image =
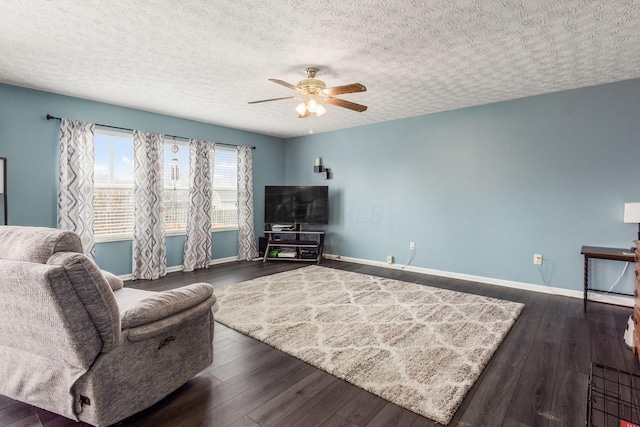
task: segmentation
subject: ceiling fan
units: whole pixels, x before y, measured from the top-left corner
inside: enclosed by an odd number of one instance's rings
[[[346,94],[366,91],[366,87],[359,83],[352,84],[327,88],[325,82],[315,78],[318,69],[313,67],[306,68],[307,78],[300,81],[295,85],[276,79],[269,79],[270,81],[296,91],[299,95],[293,96],[269,99],[247,102],[253,104],[288,99],[302,98],[302,102],[295,108],[301,118],[309,117],[313,112],[319,117],[325,113],[326,109],[322,103],[325,103],[349,109],[354,111],[361,112],[366,110],[367,106],[336,98],[332,95]]]

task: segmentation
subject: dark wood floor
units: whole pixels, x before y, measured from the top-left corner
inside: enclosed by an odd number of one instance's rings
[[[450,426],[585,426],[587,386],[590,364],[594,362],[640,374],[640,364],[624,344],[621,336],[632,309],[590,302],[587,314],[582,313],[582,300],[425,275],[334,261],[324,261],[325,266],[526,303],[526,308],[458,410]],[[215,331],[213,364],[182,387],[154,406],[122,422],[124,426],[228,426],[241,427],[274,426],[434,426],[438,424],[399,407],[255,340],[218,324]],[[293,263],[234,262],[191,273],[173,273],[159,280],[130,282],[127,286],[155,290],[162,290],[200,281],[208,282],[217,287],[303,266]],[[0,396],[0,426],[75,426],[79,424],[43,410]]]

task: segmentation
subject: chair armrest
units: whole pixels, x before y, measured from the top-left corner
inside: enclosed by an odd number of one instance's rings
[[[121,315],[122,329],[132,328],[162,320],[201,304],[205,301],[210,300],[209,308],[217,301],[213,293],[213,287],[207,283],[196,283],[176,289],[155,293],[139,301],[134,305],[126,309]]]
[[[208,299],[195,306],[166,318],[139,326],[123,330],[123,333],[129,342],[136,342],[145,341],[161,335],[171,334],[175,334],[177,325],[195,318],[202,316],[206,316],[211,325],[212,337],[213,335],[213,316],[212,307],[216,302],[216,297],[212,294]]]

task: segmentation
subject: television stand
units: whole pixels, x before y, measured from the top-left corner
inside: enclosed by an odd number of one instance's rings
[[[263,262],[272,261],[316,262],[316,264],[320,264],[322,260],[325,231],[307,231],[301,230],[301,226],[297,225],[292,230],[264,231],[268,240],[263,259]],[[278,251],[278,256],[270,257],[271,251]]]

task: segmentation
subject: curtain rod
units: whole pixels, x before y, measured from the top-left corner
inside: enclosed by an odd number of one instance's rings
[[[135,129],[114,126],[95,123],[96,126],[99,126],[109,128],[129,131],[133,132]],[[190,140],[190,138],[179,136],[164,134],[164,136],[175,139],[179,139]],[[61,120],[61,118],[57,117],[47,114],[46,117],[47,120]],[[221,143],[215,142],[215,144],[236,147],[239,145],[225,143]],[[250,147],[254,150],[257,148],[254,146]]]

